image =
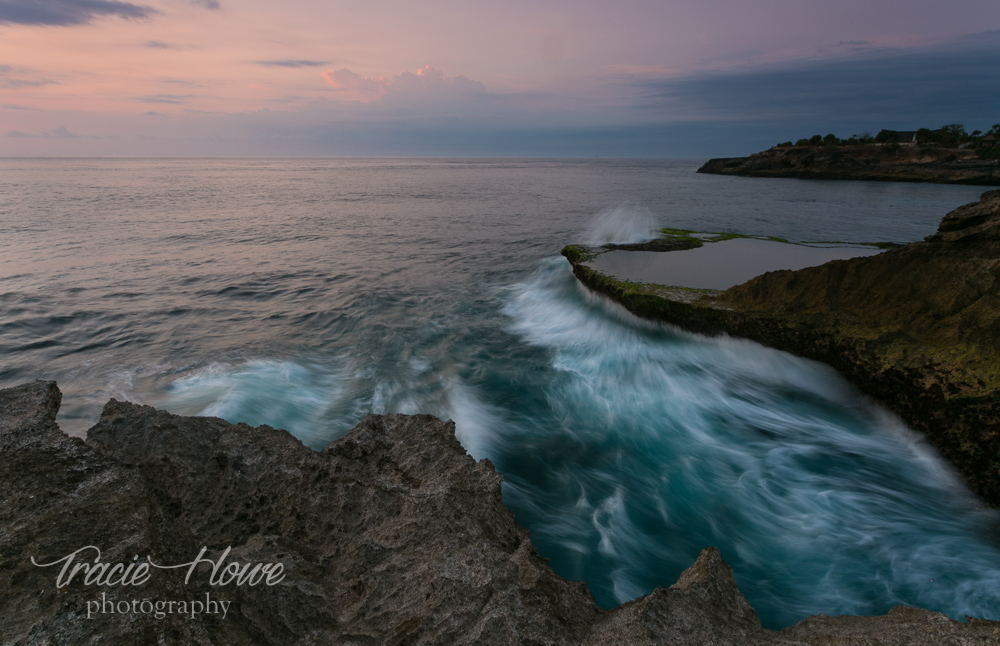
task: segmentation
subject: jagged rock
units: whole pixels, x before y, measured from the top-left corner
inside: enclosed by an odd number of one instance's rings
[[[54,422],[61,395],[53,382],[38,382],[0,391],[0,577],[0,638],[3,644],[509,644],[674,645],[998,643],[1000,622],[956,623],[934,612],[897,608],[883,618],[813,617],[780,633],[763,630],[717,549],[706,549],[675,584],[605,613],[598,609],[584,584],[565,580],[553,573],[502,503],[501,477],[487,460],[474,461],[455,439],[454,425],[426,415],[367,416],[356,428],[318,453],[308,449],[285,431],[206,418],[179,417],[148,407],[111,400],[85,442],[63,435]],[[164,566],[190,564],[206,546],[206,558],[227,563],[282,563],[284,579],[274,585],[210,585],[211,566],[198,565],[187,583],[181,570],[155,570],[147,582],[135,587],[85,585],[80,578],[57,589],[58,566],[39,567],[89,545],[99,546],[103,562],[128,563],[135,554]],[[230,603],[227,613],[155,616],[144,612],[87,615],[88,605],[103,593],[113,602],[201,599],[207,594]],[[920,641],[926,634],[952,641]]]
[[[63,435],[53,423],[59,397],[54,383],[37,383],[0,392],[3,452],[0,565],[10,582],[0,594],[4,610],[0,625],[6,643],[89,643],[97,636],[115,643],[145,643],[150,635],[166,633],[171,643],[504,644],[578,644],[599,612],[584,584],[565,581],[553,573],[501,502],[501,477],[488,461],[473,461],[454,437],[454,426],[429,416],[371,416],[320,453],[308,449],[285,431],[229,424],[216,418],[186,418],[112,399],[86,443]],[[35,568],[29,557],[48,563],[90,543],[102,547],[105,561],[125,561],[136,553],[162,564],[187,563],[206,545],[213,559],[231,545],[229,562],[283,562],[287,578],[275,587],[183,585],[183,577],[164,570],[142,587],[142,597],[190,599],[211,591],[233,602],[229,616],[167,621],[142,617],[80,618],[95,589],[74,583],[56,592],[53,569]],[[136,596],[126,589],[121,599]]]
[[[653,593],[623,605],[603,618],[596,626],[586,642],[586,646],[601,646],[624,643],[639,646],[663,644],[679,645],[714,644],[742,644],[747,646],[768,645],[782,643],[772,632],[763,630],[756,613],[738,589],[730,568],[716,548],[704,549],[694,564],[680,576],[678,581],[668,589],[657,588]]]
[[[212,418],[186,418],[114,400],[106,406],[99,423],[88,433],[88,443],[138,470],[165,510],[211,547],[247,545],[240,560],[286,561],[287,585],[247,599],[241,595],[250,589],[234,589],[240,614],[271,643],[285,643],[314,634],[343,643],[385,643],[388,637],[409,643],[577,643],[598,612],[586,587],[557,577],[540,557],[501,500],[501,477],[487,460],[475,462],[455,439],[453,423],[426,416],[368,416],[349,434],[316,453],[285,432],[265,426],[254,429]]]
[[[209,643],[216,626],[211,617],[204,622],[185,622],[178,616],[137,624],[127,614],[105,614],[99,619],[86,619],[87,602],[99,598],[102,591],[114,604],[137,597],[130,588],[85,587],[75,582],[58,590],[54,582],[61,565],[41,569],[30,562],[49,563],[91,544],[102,550],[102,561],[128,563],[135,554],[155,553],[166,561],[181,562],[191,553],[190,533],[173,529],[138,473],[86,446],[82,440],[64,435],[54,423],[61,396],[54,382],[37,382],[0,391],[0,583],[0,634],[5,644],[82,644],[99,635],[110,643],[154,643],[161,635],[169,635],[174,643]],[[142,596],[184,599],[189,595],[174,579],[162,577],[143,585]],[[95,554],[89,550],[81,559],[92,560]]]

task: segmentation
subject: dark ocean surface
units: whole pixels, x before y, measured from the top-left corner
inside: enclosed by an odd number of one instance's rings
[[[505,476],[504,501],[560,575],[586,581],[601,606],[608,608],[673,582],[705,546],[718,546],[766,627],[781,628],[812,614],[876,614],[905,603],[948,613],[1000,619],[1000,514],[985,509],[919,437],[824,366],[738,339],[701,337],[639,320],[579,287],[558,251],[567,242],[640,239],[654,226],[779,236],[793,240],[912,241],[932,233],[944,213],[979,196],[977,187],[737,178],[695,174],[696,160],[202,159],[1,159],[0,175],[0,388],[35,379],[56,379],[65,395],[59,421],[66,431],[82,436],[111,396],[176,411],[286,428],[316,450],[348,431],[367,413],[424,412],[455,420],[460,441],[477,458],[488,457]]]

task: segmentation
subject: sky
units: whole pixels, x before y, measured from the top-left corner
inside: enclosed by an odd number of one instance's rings
[[[20,155],[529,156],[718,156],[747,154],[782,141],[831,132],[843,137],[886,128],[906,130],[955,123],[983,131],[1000,121],[1000,3],[996,0],[633,0],[512,0],[496,3],[449,0],[344,2],[321,0],[0,0],[0,156]]]

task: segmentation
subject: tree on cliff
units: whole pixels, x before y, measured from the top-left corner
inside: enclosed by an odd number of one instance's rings
[[[965,130],[963,124],[947,124],[934,131],[926,128],[922,128],[917,131],[917,139],[919,144],[925,146],[934,146],[946,148],[955,148],[962,144],[973,140],[977,135],[976,133],[968,134]]]
[[[898,132],[891,130],[881,129],[875,138],[875,142],[883,144],[899,143],[899,136]]]

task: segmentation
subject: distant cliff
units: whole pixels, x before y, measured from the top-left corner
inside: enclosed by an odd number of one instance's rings
[[[53,382],[36,382],[0,392],[0,644],[230,644],[459,645],[592,646],[715,645],[1000,644],[1000,621],[954,621],[936,612],[900,606],[880,617],[813,616],[780,632],[764,630],[717,549],[707,548],[676,583],[607,612],[598,609],[584,583],[566,581],[554,573],[502,503],[501,477],[487,460],[474,461],[454,437],[454,424],[425,415],[369,416],[345,436],[316,453],[284,431],[208,418],[180,417],[150,408],[111,400],[85,441],[62,434],[55,422],[61,395]],[[108,577],[83,570],[69,584],[59,586],[64,557],[84,548],[73,567],[97,567],[96,548],[103,564],[155,562],[185,568],[159,570],[137,586],[117,583],[121,570]],[[264,563],[284,568],[276,585],[223,582],[231,568]],[[197,565],[189,581],[184,573],[206,546],[211,563]]]
[[[612,298],[637,315],[669,322],[693,331],[710,334],[730,333],[831,365],[926,436],[963,475],[972,490],[993,506],[1000,506],[1000,190],[983,193],[981,201],[963,206],[943,217],[937,233],[927,239],[868,257],[836,261],[796,271],[772,271],[720,293],[683,292],[620,282],[585,265],[586,250],[572,244],[563,250],[580,282]]]
[[[894,144],[886,145],[871,145],[852,146],[799,146],[777,147],[745,157],[711,159],[698,169],[698,173],[759,177],[780,177],[814,179],[867,180],[940,183],[1000,186],[1000,159],[980,159],[974,149],[932,148]]]

